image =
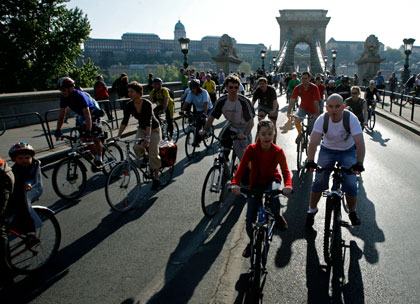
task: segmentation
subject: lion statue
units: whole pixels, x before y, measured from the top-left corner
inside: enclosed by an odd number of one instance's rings
[[[366,58],[379,57],[378,51],[380,46],[378,38],[374,35],[370,35],[366,40],[364,46],[364,50],[360,58]]]
[[[218,46],[219,52],[218,56],[225,57],[233,57],[238,58],[237,52],[235,47],[233,46],[233,42],[231,37],[226,34],[224,34],[219,40]]]

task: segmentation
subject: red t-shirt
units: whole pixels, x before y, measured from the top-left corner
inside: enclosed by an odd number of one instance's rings
[[[326,92],[326,87],[325,85],[321,83],[318,87],[318,84],[317,86],[319,90],[320,97],[321,97],[325,94],[323,94],[325,90]]]
[[[315,107],[314,102],[316,101],[320,101],[321,99],[318,87],[315,85],[311,83],[309,83],[308,90],[304,90],[303,84],[296,86],[292,94],[292,98],[297,100],[299,96],[299,87],[301,86],[300,92],[301,102],[299,107],[305,109],[307,113],[315,114]],[[312,90],[311,88],[312,85]]]
[[[250,188],[252,188],[253,183],[264,184],[276,180],[280,182],[283,180],[278,169],[278,163],[280,166],[284,180],[284,187],[292,187],[291,175],[287,163],[284,151],[279,147],[273,143],[272,144],[270,150],[264,151],[261,147],[261,143],[259,142],[253,144],[248,145],[243,155],[239,166],[232,181],[232,184],[240,185],[241,180],[249,163],[251,163],[250,182]]]

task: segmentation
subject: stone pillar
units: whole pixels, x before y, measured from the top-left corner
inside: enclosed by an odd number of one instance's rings
[[[227,75],[231,73],[229,72],[237,72],[239,65],[243,62],[240,59],[232,57],[227,57],[215,56],[217,57],[212,57],[212,58],[216,63],[217,68],[216,71],[220,71],[222,69],[226,76]]]
[[[362,85],[367,86],[369,81],[374,78],[380,68],[380,63],[386,59],[380,58],[378,53],[379,49],[379,42],[378,38],[374,35],[370,35],[366,40],[364,46],[364,50],[360,58],[355,62],[358,66],[358,75]]]

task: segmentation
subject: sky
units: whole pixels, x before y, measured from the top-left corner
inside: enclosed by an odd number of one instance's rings
[[[386,47],[399,48],[403,43],[404,38],[416,38],[415,46],[420,44],[420,32],[417,27],[417,19],[420,9],[420,1],[387,1],[355,0],[351,1],[263,0],[258,1],[244,0],[239,1],[217,0],[196,1],[190,0],[161,0],[156,2],[148,0],[72,0],[67,3],[68,8],[79,7],[88,17],[92,29],[90,37],[97,38],[120,39],[124,33],[155,33],[162,39],[174,39],[174,26],[180,20],[185,27],[187,37],[192,40],[200,40],[205,36],[219,36],[226,34],[236,39],[237,43],[249,43],[253,44],[262,43],[269,48],[270,44],[274,50],[278,50],[280,41],[280,29],[276,19],[280,15],[279,10],[286,9],[321,9],[328,10],[327,16],[331,18],[326,30],[326,43],[331,37],[339,41],[365,41],[369,35],[374,34]]]

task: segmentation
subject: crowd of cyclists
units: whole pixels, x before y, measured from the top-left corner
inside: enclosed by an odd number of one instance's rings
[[[367,108],[380,100],[376,79],[371,79],[362,99],[362,92],[354,78],[352,87],[348,76],[335,77],[322,75],[312,75],[308,72],[279,74],[255,74],[247,77],[243,74],[206,73],[199,78],[184,69],[181,74],[187,78],[180,115],[192,110],[199,132],[194,144],[199,145],[202,138],[212,126],[215,120],[223,116],[226,122],[219,135],[223,147],[234,150],[241,162],[231,182],[232,193],[240,195],[240,186],[246,185],[255,193],[248,198],[248,210],[246,216],[246,231],[252,240],[251,226],[256,217],[257,206],[265,190],[280,188],[284,183],[283,194],[291,195],[293,187],[289,168],[276,125],[280,110],[277,96],[285,93],[288,105],[286,117],[294,121],[298,134],[296,141],[301,137],[301,123],[305,116],[310,116],[310,138],[306,168],[313,172],[317,167],[332,168],[337,161],[355,174],[344,174],[344,188],[350,212],[349,217],[352,225],[361,225],[356,212],[357,190],[356,175],[365,170],[363,165],[365,152],[362,128],[367,123]],[[135,155],[140,159],[147,149],[149,164],[154,173],[151,190],[160,189],[159,170],[161,163],[158,148],[162,138],[159,115],[163,114],[171,127],[175,112],[175,101],[169,89],[165,88],[160,78],[152,78],[149,98],[143,97],[143,86],[135,81],[127,83],[127,94],[130,101],[123,106],[124,115],[116,139],[122,137],[132,115],[138,122],[136,138],[143,139],[140,144],[134,146]],[[29,233],[34,230],[30,215],[30,200],[26,195],[35,189],[34,185],[40,185],[40,162],[34,158],[35,150],[29,143],[19,142],[10,149],[10,157],[15,163],[11,170],[4,160],[0,158],[0,178],[1,188],[0,223],[12,210],[21,217],[20,228]],[[78,115],[77,123],[81,129],[81,138],[94,144],[95,165],[99,169],[103,164],[100,119],[106,114],[89,95],[76,88],[75,82],[70,77],[61,77],[58,82],[58,88],[61,92],[60,109],[55,136],[58,141],[62,134],[62,128],[68,107]],[[306,221],[307,228],[313,227],[318,202],[323,191],[327,190],[330,171],[315,174]],[[0,266],[3,283],[12,280],[7,253],[7,236],[1,228]],[[276,218],[276,227],[282,231],[287,229],[287,222],[281,214],[277,195],[272,201],[272,211]],[[258,118],[255,138],[252,137],[255,114]],[[243,257],[249,257],[251,241],[244,250]],[[221,82],[222,93],[217,100],[217,83]],[[315,152],[321,146],[317,161],[315,163]],[[252,93],[252,99],[244,95],[245,91]],[[173,129],[167,131],[171,137]],[[43,191],[36,191],[38,197]]]

